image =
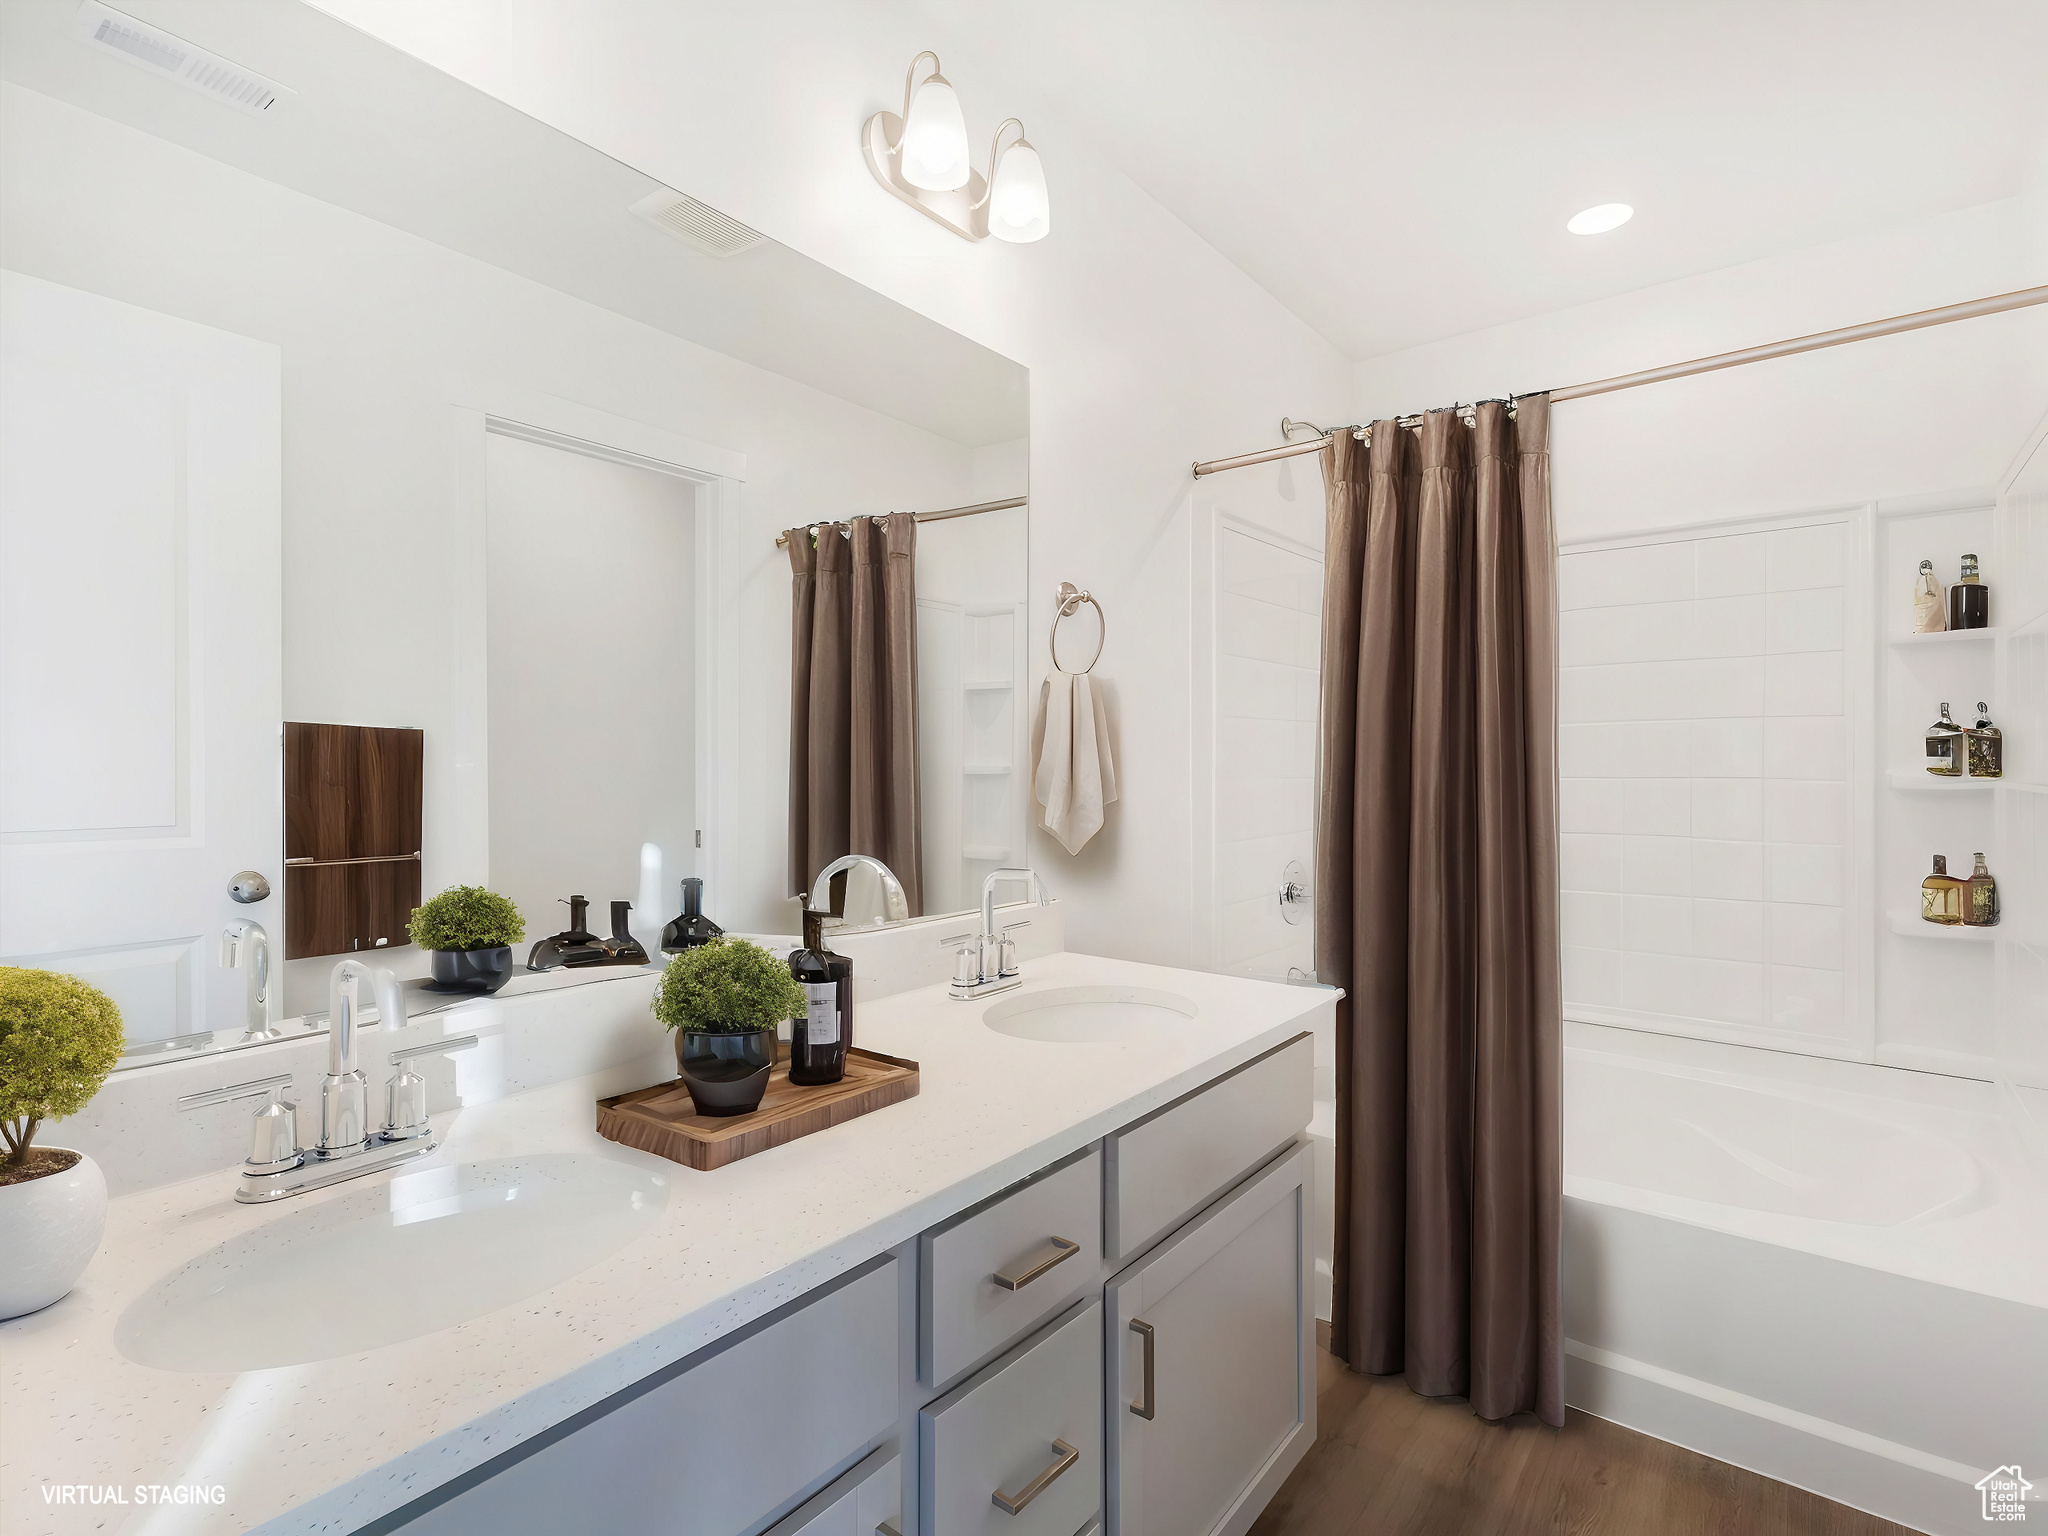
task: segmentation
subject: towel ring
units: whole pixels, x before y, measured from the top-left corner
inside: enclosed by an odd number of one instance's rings
[[[1100,604],[1089,592],[1076,587],[1070,582],[1062,581],[1056,593],[1057,608],[1049,639],[1049,648],[1055,670],[1063,673],[1068,670],[1060,666],[1057,655],[1058,622],[1077,613],[1083,603],[1096,607],[1100,630],[1096,652],[1077,675],[1087,675],[1099,659],[1106,640],[1106,617]]]

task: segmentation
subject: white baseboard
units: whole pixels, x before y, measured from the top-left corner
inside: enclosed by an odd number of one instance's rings
[[[1979,1497],[1973,1486],[1984,1471],[1612,1352],[1566,1340],[1566,1399],[1574,1408],[1936,1536],[1958,1536],[1983,1528]]]

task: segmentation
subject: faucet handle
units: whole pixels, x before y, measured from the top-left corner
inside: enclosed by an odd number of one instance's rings
[[[299,1165],[303,1160],[298,1144],[296,1121],[296,1104],[284,1099],[282,1087],[271,1087],[269,1100],[253,1117],[250,1147],[245,1166],[256,1173],[268,1173]]]
[[[478,1044],[478,1036],[472,1034],[424,1043],[389,1053],[389,1064],[398,1069],[387,1083],[387,1117],[381,1133],[385,1141],[398,1141],[422,1137],[430,1133],[426,1080],[406,1064],[413,1058],[422,1055],[466,1050]]]
[[[961,946],[956,952],[953,982],[959,986],[973,986],[981,980],[979,947],[978,942],[971,942]]]
[[[1000,960],[999,977],[1005,979],[1018,976],[1021,971],[1017,942],[1006,934],[1001,939],[999,948]]]

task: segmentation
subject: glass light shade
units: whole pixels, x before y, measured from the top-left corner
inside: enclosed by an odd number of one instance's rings
[[[934,75],[921,82],[912,97],[901,133],[901,163],[904,179],[913,186],[930,191],[956,190],[966,185],[970,176],[969,149],[962,109],[954,90],[942,76]]]
[[[1049,196],[1042,164],[1033,146],[1021,139],[1005,148],[991,172],[988,225],[990,234],[1010,242],[1025,243],[1042,239],[1049,231]]]

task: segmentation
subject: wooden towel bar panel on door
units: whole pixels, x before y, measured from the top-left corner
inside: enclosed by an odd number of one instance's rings
[[[413,729],[287,722],[285,728],[286,959],[338,954],[406,943],[405,924],[421,897],[420,857],[423,820],[423,732]]]

